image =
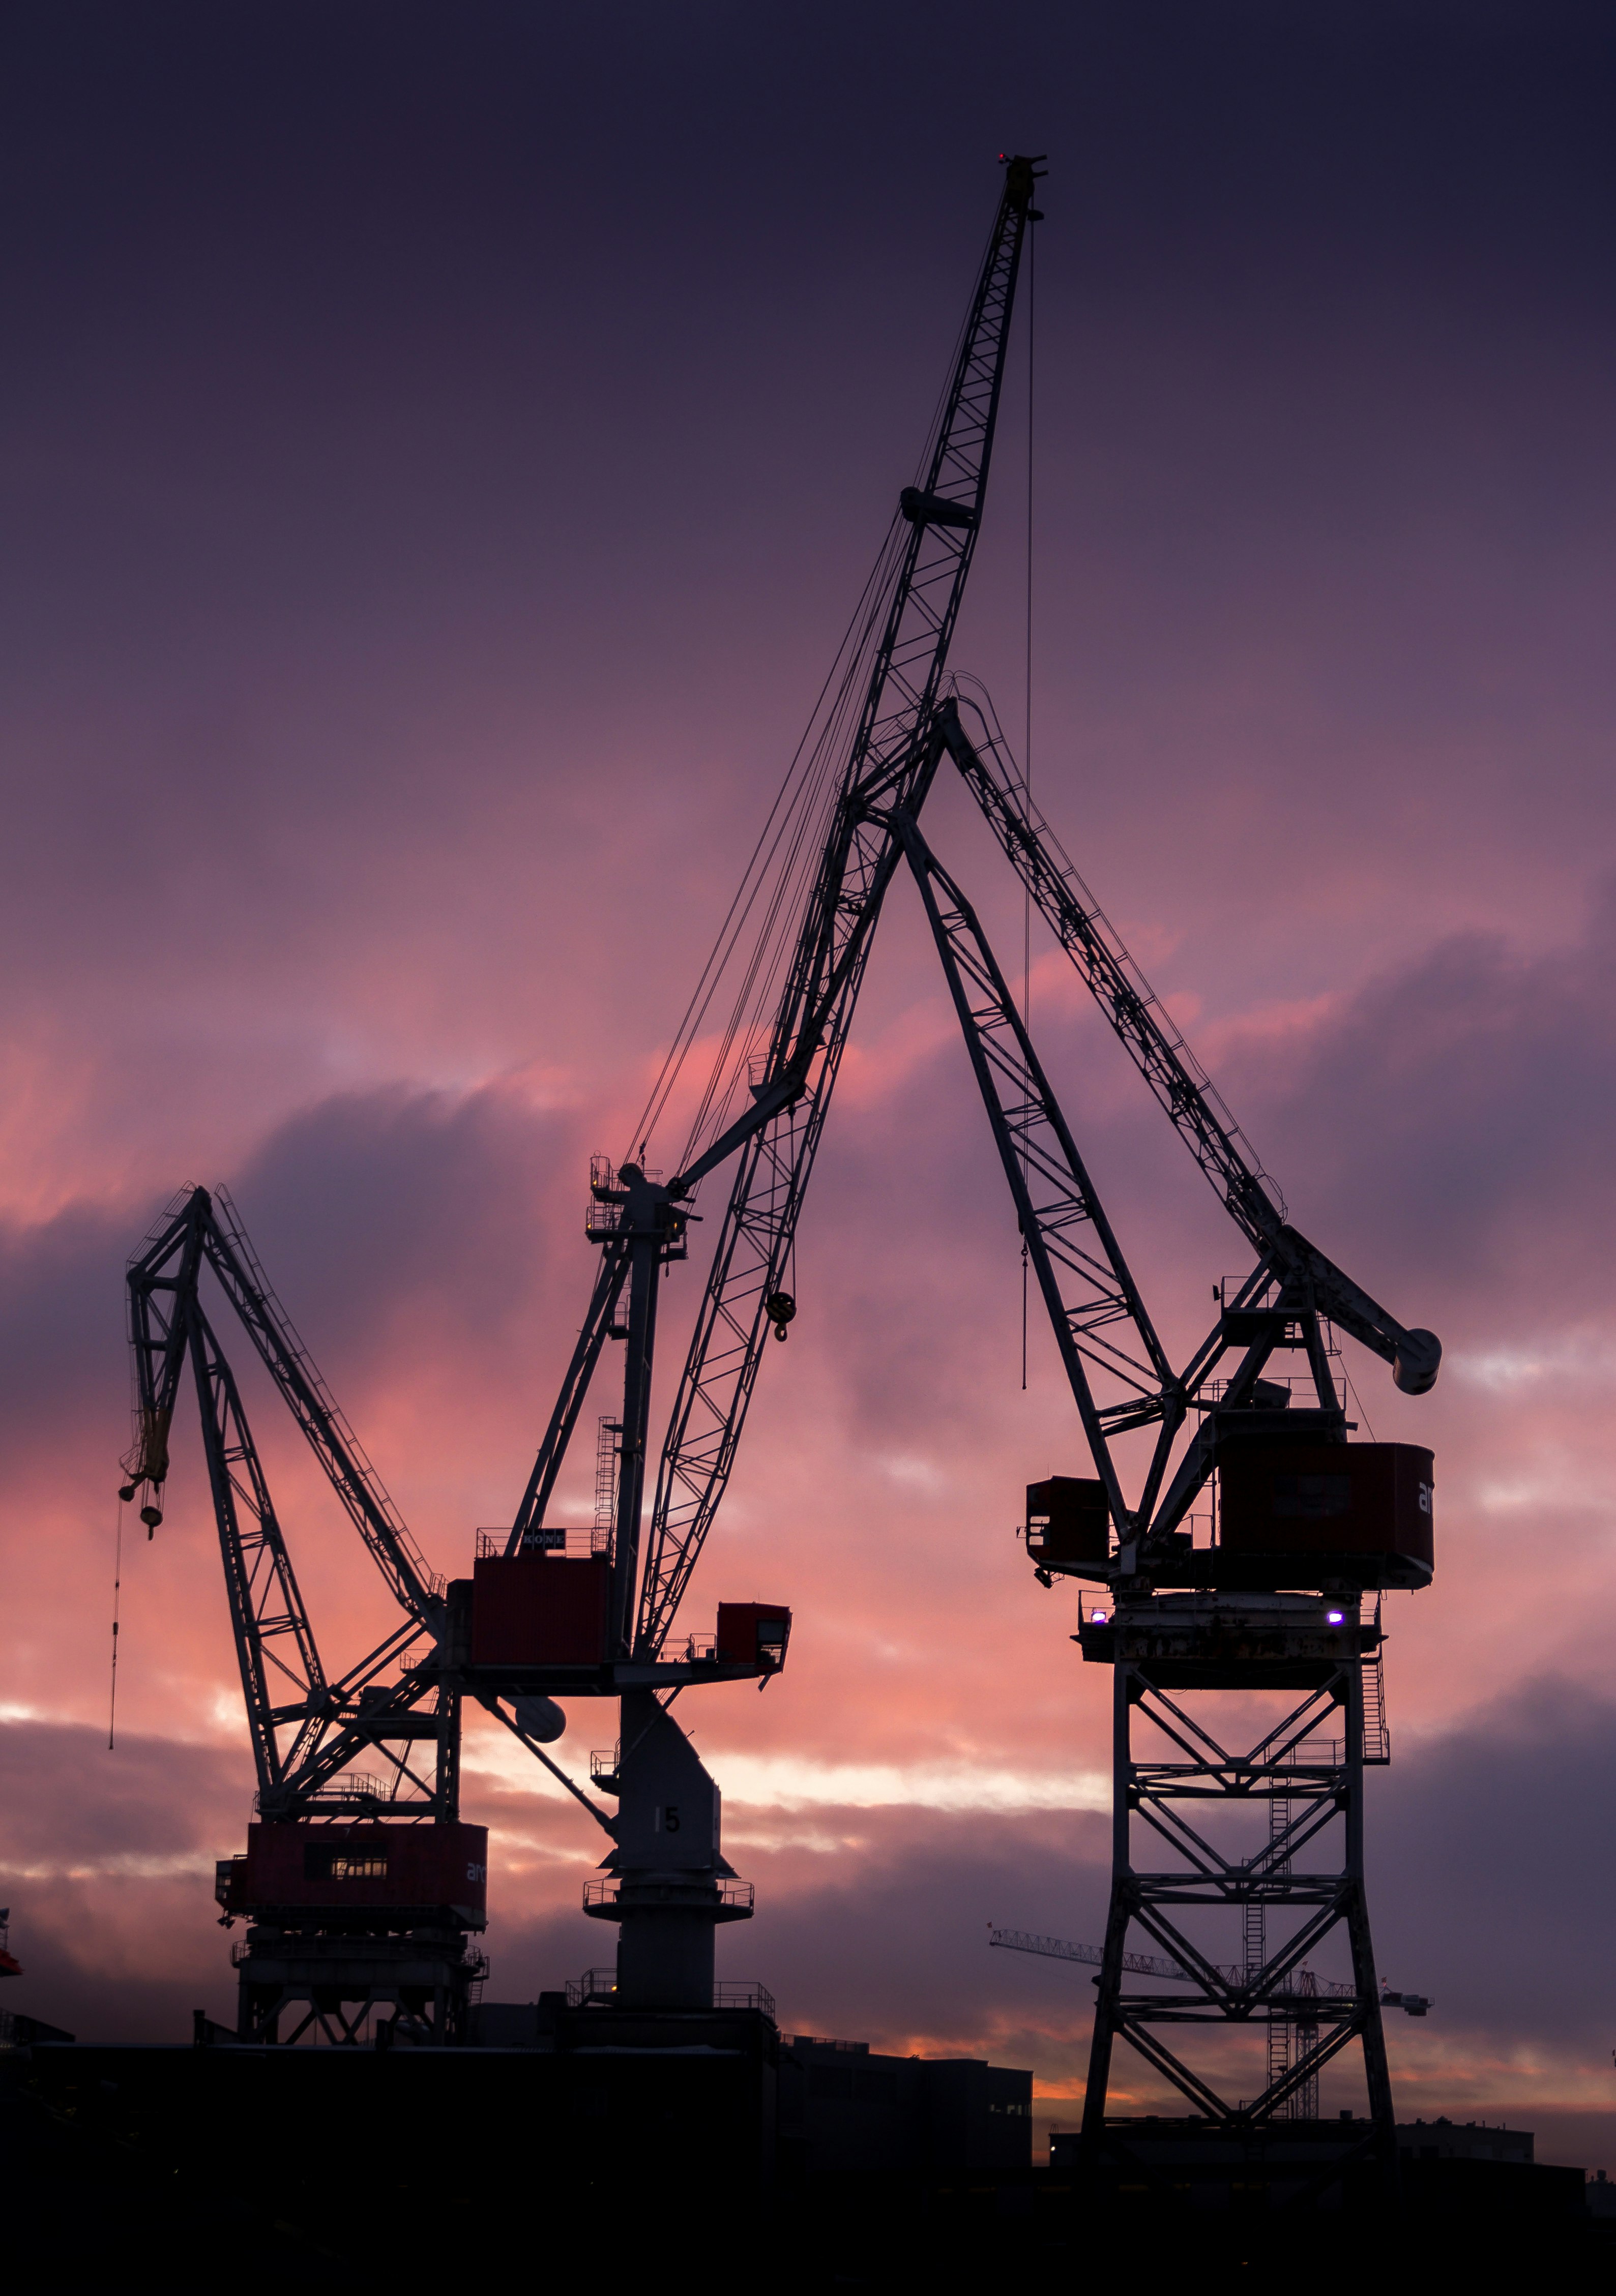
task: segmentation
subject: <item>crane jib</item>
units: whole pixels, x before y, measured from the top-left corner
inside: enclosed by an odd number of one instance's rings
[[[1012,160],[921,484],[903,490],[899,509],[908,526],[819,871],[807,903],[773,1032],[767,1083],[780,1078],[805,1044],[816,1046],[818,1069],[773,1120],[746,1136],[660,1456],[634,1641],[636,1654],[646,1658],[660,1649],[726,1486],[770,1325],[766,1302],[779,1292],[882,899],[902,855],[891,809],[919,813],[941,757],[934,711],[981,521],[1035,167],[1021,156]]]
[[[455,1788],[455,1697],[423,1672],[380,1686],[408,1646],[436,1635],[443,1595],[267,1283],[227,1194],[193,1188],[167,1214],[127,1269],[129,1325],[135,1361],[136,1440],[125,1459],[124,1496],[149,1488],[143,1516],[152,1530],[160,1523],[169,1428],[188,1362],[193,1373],[262,1812],[267,1817],[320,1804],[332,1815],[332,1781],[357,1758],[385,1740],[431,1742],[437,1774],[421,1778],[422,1807],[452,1817]],[[234,1374],[201,1299],[202,1269],[209,1268],[366,1546],[402,1615],[379,1645],[336,1681],[325,1670]]]

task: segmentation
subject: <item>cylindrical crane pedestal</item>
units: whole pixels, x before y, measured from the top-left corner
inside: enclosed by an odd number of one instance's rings
[[[585,1913],[620,1924],[616,2000],[620,2007],[642,2009],[710,2009],[714,2002],[714,1931],[719,1923],[751,1917],[752,1885],[738,1882],[720,1850],[720,1792],[682,1730],[649,1690],[624,1693],[617,1775],[619,1806],[616,1846],[605,1862],[606,1874],[585,1889]]]

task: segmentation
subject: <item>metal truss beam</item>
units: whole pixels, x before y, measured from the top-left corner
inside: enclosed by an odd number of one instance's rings
[[[626,1243],[610,1240],[604,1244],[590,1304],[558,1398],[514,1521],[506,1550],[511,1555],[520,1552],[524,1536],[542,1522],[583,1402],[606,1340],[615,1323],[621,1294],[629,1272],[629,1258]]]
[[[1394,1365],[1399,1385],[1418,1393],[1434,1382],[1441,1349],[1431,1333],[1406,1328],[1289,1223],[1278,1189],[1041,814],[987,708],[956,686],[938,713],[948,750],[1007,858],[1193,1157],[1274,1278],[1300,1283],[1312,1306]],[[980,729],[975,738],[966,733],[958,705],[963,698]]]
[[[1139,1418],[1182,1417],[1183,1398],[1129,1269],[1000,968],[970,903],[931,852],[911,813],[900,810],[893,817],[923,901],[1029,1252],[1097,1471],[1106,1485],[1114,1521],[1124,1536],[1130,1521],[1089,1377],[1090,1370],[1128,1391]]]
[[[226,1589],[261,1800],[273,1800],[321,1730],[327,1706],[327,1684],[313,1633],[234,1376],[199,1306],[193,1305],[187,1318],[208,1470],[224,1560]],[[299,1724],[290,1753],[282,1753],[277,1724],[282,1718]]]

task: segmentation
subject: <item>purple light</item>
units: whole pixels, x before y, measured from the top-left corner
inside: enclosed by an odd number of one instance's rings
[[[1102,1610],[1095,1609],[1091,1611],[1091,1624],[1102,1625],[1107,1622],[1107,1613]]]
[[[1343,1623],[1344,1613],[1338,1610],[1333,1610],[1327,1612],[1327,1621],[1333,1625]]]

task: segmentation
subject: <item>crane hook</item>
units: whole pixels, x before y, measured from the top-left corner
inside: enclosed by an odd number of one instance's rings
[[[797,1305],[792,1295],[782,1290],[770,1293],[764,1301],[765,1312],[772,1324],[775,1339],[783,1342],[787,1337],[787,1327],[797,1313]]]

